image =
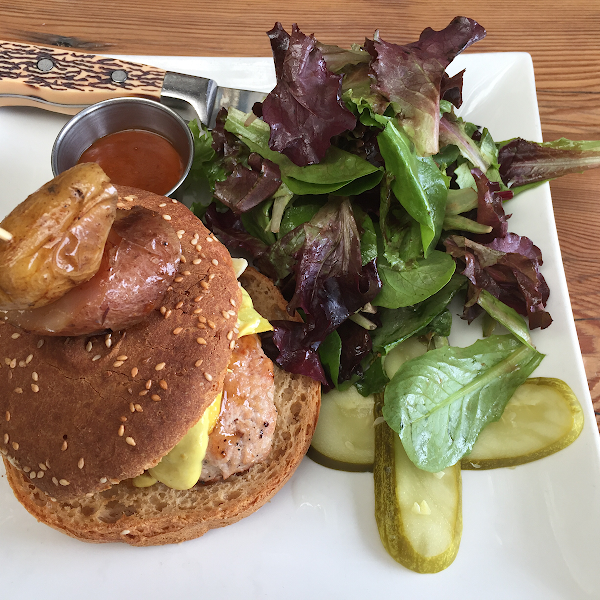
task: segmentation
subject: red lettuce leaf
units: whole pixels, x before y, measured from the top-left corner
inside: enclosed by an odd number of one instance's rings
[[[450,78],[445,72],[442,78],[440,94],[442,100],[446,100],[452,103],[458,109],[462,104],[462,99],[463,77],[465,70],[464,69]]]
[[[541,252],[529,238],[509,232],[505,237],[496,238],[487,244],[481,244],[460,236],[450,236],[444,242],[447,251],[465,266],[462,272],[469,280],[471,285],[465,312],[462,317],[470,321],[479,311],[470,305],[476,301],[479,290],[484,289],[519,313],[529,317],[530,329],[547,327],[553,321],[545,309],[549,294],[549,289],[538,267],[542,264]]]
[[[600,166],[600,141],[573,141],[562,138],[553,142],[537,143],[517,138],[500,147],[499,154],[500,174],[503,181],[507,187],[514,188],[526,185],[534,185],[566,174],[577,173]]]
[[[476,183],[478,196],[477,219],[478,223],[492,227],[492,231],[488,234],[474,236],[475,240],[481,243],[485,243],[499,237],[504,238],[508,232],[508,226],[507,219],[511,216],[504,213],[503,201],[512,198],[513,194],[511,191],[500,191],[500,185],[496,182],[490,181],[478,168],[471,171]]]
[[[251,153],[248,158],[248,168],[240,163],[235,164],[232,171],[224,181],[216,181],[213,195],[225,205],[237,213],[243,213],[256,206],[274,194],[281,185],[281,172],[277,165],[255,153]]]
[[[365,49],[372,55],[371,74],[374,80],[370,87],[390,102],[400,122],[415,145],[419,155],[433,155],[439,151],[439,105],[445,69],[455,57],[469,46],[485,36],[485,30],[478,23],[465,17],[455,17],[445,29],[438,31],[428,28],[423,31],[418,42],[402,46],[386,42],[380,39],[366,41]]]
[[[294,24],[291,36],[283,29],[280,23],[276,23],[273,29],[268,32],[274,56],[277,85],[262,103],[262,117],[271,127],[269,147],[284,154],[300,167],[320,162],[331,144],[331,138],[347,130],[353,129],[357,119],[345,106],[341,99],[341,88],[342,76],[334,74],[328,70],[325,61],[314,36],[306,36]]]

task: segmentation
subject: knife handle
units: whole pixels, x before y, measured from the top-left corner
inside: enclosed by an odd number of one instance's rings
[[[0,41],[0,106],[34,106],[66,114],[75,114],[88,105],[110,98],[128,96],[138,96],[159,100],[166,71],[153,67],[98,55],[76,52],[63,48],[40,47],[28,44]]]

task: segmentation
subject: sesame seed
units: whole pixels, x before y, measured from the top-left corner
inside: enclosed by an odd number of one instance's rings
[[[29,354],[25,360],[25,363],[28,364],[33,360],[33,354]]]
[[[214,266],[218,266],[218,264],[219,264],[217,259],[212,259],[211,261]]]
[[[209,275],[209,280],[210,282],[213,278],[214,280],[215,274],[213,274],[215,273]]]
[[[122,422],[126,422],[127,421],[127,417],[123,416],[121,416],[120,419]]]
[[[9,411],[6,411],[5,418],[7,422],[10,421],[11,416]]]
[[[29,466],[25,466],[24,468],[23,466],[23,470],[25,473],[29,473],[31,470],[31,468]]]
[[[26,362],[24,360],[20,360],[22,361],[19,361],[18,366],[20,367],[24,367],[26,366]]]
[[[177,204],[178,201],[174,198],[171,198],[171,202],[174,204]]]
[[[7,444],[9,440],[9,435],[6,433],[5,432],[3,439],[4,443]]]
[[[179,335],[183,330],[183,328],[181,327],[177,327],[171,332],[175,335]]]
[[[16,357],[15,359],[12,359],[9,364],[10,368],[13,369],[16,367],[17,363]]]
[[[38,381],[39,380],[39,376],[37,372],[33,371],[35,372],[32,372],[32,378],[34,381]]]
[[[31,471],[29,475],[30,479],[35,479],[37,477],[37,473],[35,471]]]
[[[184,303],[185,302],[181,301],[177,303],[175,307],[176,309],[180,309],[184,304]]]
[[[68,447],[68,443],[65,439],[62,444],[61,449],[62,451],[66,451]]]
[[[126,361],[128,358],[128,356],[126,355],[121,355],[117,357],[117,360],[122,361]]]
[[[197,326],[197,328],[204,329],[206,329],[206,325],[205,325],[202,323],[198,323]]]
[[[22,388],[18,387],[14,389],[14,392],[18,394],[22,394],[23,392]]]
[[[230,317],[230,315],[228,311],[223,310],[222,312],[222,316],[226,319],[229,319]]]
[[[37,477],[41,479],[42,478],[44,477],[45,473],[44,471],[40,471],[37,473]]]
[[[104,477],[100,478],[99,482],[103,484],[107,482],[107,477]]]
[[[12,339],[17,339],[19,338],[21,334],[19,333],[13,333],[11,336]]]
[[[159,395],[157,394],[153,394],[151,397],[152,400],[155,401],[161,401],[161,399]]]
[[[143,412],[143,409],[141,405],[139,404],[135,404],[134,407],[137,412]]]
[[[121,424],[118,430],[118,436],[121,436],[121,438],[124,434],[124,426],[125,425]]]
[[[199,316],[198,318],[199,322],[206,323],[207,321],[206,317],[202,316]]]
[[[160,380],[159,383],[160,387],[164,390],[168,389],[168,385],[166,381],[164,380]]]
[[[145,390],[141,390],[138,394],[138,396],[143,396],[147,395],[148,391],[147,389],[143,389]]]
[[[112,340],[110,336],[110,334],[108,334],[105,339],[105,345],[108,349],[109,348],[112,346]]]
[[[202,246],[198,244],[198,245],[195,246],[196,251],[200,252],[202,250]]]
[[[38,467],[39,466],[43,471],[46,471],[47,470],[47,466],[43,463],[39,463]]]
[[[162,203],[161,204],[160,202],[159,207],[163,208],[161,207],[164,207],[168,205],[164,202]]]
[[[56,477],[52,477],[52,482],[56,485],[58,485],[58,479]]]
[[[203,298],[202,296],[198,296],[194,298],[194,302],[200,302]]]
[[[85,463],[84,458],[80,458],[78,462],[78,468],[81,469],[83,468]]]
[[[19,444],[17,442],[13,442],[12,445],[12,446],[14,450],[18,450],[19,448]]]
[[[214,239],[210,236],[209,235],[206,239],[207,242],[212,242],[213,240]]]
[[[205,339],[201,337],[198,337],[196,340],[198,344],[202,345],[206,345],[207,343]]]
[[[227,340],[231,341],[233,337],[233,331],[229,331],[227,334]]]
[[[37,347],[38,349],[42,347],[44,343],[45,340],[44,339],[40,339],[37,343]]]
[[[68,480],[64,479],[60,479],[59,482],[61,486],[66,486],[70,485],[70,482]]]
[[[183,275],[186,276],[192,275],[190,274],[192,273],[188,270],[184,271],[183,270]]]
[[[126,529],[121,532],[121,535],[126,535],[130,534],[130,530]]]
[[[174,282],[178,283],[183,281],[184,278],[181,276],[179,276],[174,278]]]
[[[232,351],[234,349],[235,345],[235,341],[232,340],[229,345],[229,347]]]
[[[199,314],[201,313],[203,309],[201,308],[196,308],[193,312],[193,314]]]
[[[100,359],[102,355],[98,354],[96,355],[92,358],[92,362],[94,362]]]
[[[183,236],[185,234],[185,230],[179,230],[175,233],[177,233],[177,235],[179,235]]]
[[[195,265],[201,264],[202,260],[201,258],[197,258],[192,261],[192,263]]]
[[[183,255],[181,255],[180,258],[181,263],[185,264],[187,261],[186,257]]]
[[[161,314],[165,314],[167,310],[165,306],[161,306],[160,309]]]
[[[230,316],[234,316],[236,315],[235,311],[234,311],[230,309],[228,312]]]
[[[39,388],[40,389],[38,385],[34,383],[32,383],[31,386],[32,391],[35,393],[39,392]]]
[[[162,216],[164,220],[169,221],[171,221],[171,216],[167,214],[163,214]]]
[[[236,305],[236,301],[232,298],[231,297],[229,301],[231,305],[235,307]]]
[[[115,367],[119,367],[123,365],[124,363],[124,361],[122,361],[118,360],[114,362],[112,366]]]
[[[137,197],[136,195],[127,195],[129,196],[125,196],[124,199],[129,202],[133,202]]]
[[[207,381],[212,381],[213,379],[212,375],[207,372],[204,372],[204,376]]]
[[[201,281],[200,284],[201,287],[206,290],[207,289],[209,288],[209,284],[205,281]]]
[[[133,403],[130,403],[129,408],[131,413],[134,413],[135,412],[135,408]]]
[[[131,377],[134,378],[137,376],[138,372],[139,372],[137,367],[133,367],[131,371]]]
[[[170,316],[172,312],[171,308],[170,310],[169,308],[164,315],[165,319],[170,317]]]
[[[215,323],[213,321],[209,320],[207,322],[208,326],[212,329],[215,329],[216,327]]]
[[[89,342],[86,345],[86,351],[90,352],[92,349],[93,345],[91,341],[87,341]]]
[[[126,437],[125,440],[128,445],[134,446],[136,445],[135,440],[131,437]]]
[[[152,384],[152,380],[147,380],[145,384],[146,391],[147,390],[149,390],[151,388]],[[157,370],[159,370],[158,368]]]
[[[194,363],[195,367],[200,367],[202,365],[203,361],[203,359],[199,359]]]
[[[9,366],[11,362],[11,359],[6,357],[4,360],[6,365]]]
[[[158,371],[163,370],[166,365],[166,363],[164,362],[160,362],[162,363],[158,363],[155,367],[155,370]]]

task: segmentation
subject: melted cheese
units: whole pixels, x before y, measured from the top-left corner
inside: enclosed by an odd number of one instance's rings
[[[189,489],[197,483],[200,477],[202,469],[202,463],[205,456],[208,444],[208,438],[215,426],[220,413],[222,392],[217,397],[207,409],[201,418],[185,435],[180,441],[158,464],[141,475],[133,479],[133,484],[137,487],[148,487],[159,481],[171,488],[181,490]],[[245,289],[241,288],[242,296],[242,302],[238,315],[237,327],[240,337],[247,335],[273,330],[273,326],[254,309],[251,298]]]

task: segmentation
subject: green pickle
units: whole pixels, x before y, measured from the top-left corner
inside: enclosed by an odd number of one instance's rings
[[[583,413],[580,403],[568,385],[562,380],[551,378],[530,378],[518,388],[506,406],[502,416],[498,421],[489,424],[483,429],[470,454],[464,457],[461,462],[463,469],[485,469],[511,467],[531,462],[555,453],[567,447],[578,437],[583,427]]]
[[[382,543],[393,559],[404,566],[418,573],[436,573],[445,569],[453,562],[458,552],[462,531],[462,492],[460,463],[450,467],[439,473],[430,473],[417,468],[407,456],[399,437],[383,420],[378,418],[375,427],[375,460],[374,464],[375,516]],[[381,417],[382,400],[376,402],[376,414]]]

